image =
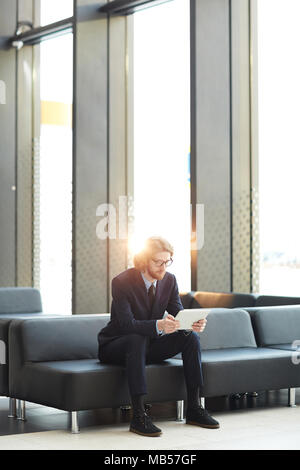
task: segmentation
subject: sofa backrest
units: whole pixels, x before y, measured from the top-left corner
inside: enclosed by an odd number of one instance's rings
[[[238,309],[223,309],[212,309],[207,318],[207,324],[205,330],[200,335],[200,342],[202,350],[215,349],[221,349],[243,347],[257,347],[251,323],[250,316],[246,311]]]
[[[193,293],[189,292],[181,292],[180,295],[180,299],[184,309],[189,309],[194,308],[193,306],[194,296],[193,298]]]
[[[0,290],[0,314],[23,313],[35,313],[42,312],[42,305],[40,293],[38,289],[27,287],[9,287],[5,288],[1,287]]]
[[[98,354],[98,341],[97,336],[99,332],[107,323],[110,319],[110,314],[99,314],[91,315],[70,315],[70,317],[54,318],[40,318],[24,320],[15,320],[11,323],[9,333],[9,348],[14,350],[14,356],[18,353],[20,362],[37,362],[63,360],[69,360],[97,358]]]
[[[197,291],[193,293],[194,301],[193,305],[189,308],[230,308],[249,307],[255,305],[255,298],[252,294],[234,293],[213,292]]]
[[[269,346],[273,345],[291,343],[295,340],[300,340],[300,306],[292,306],[282,307],[278,306],[276,307],[268,307],[264,308],[262,307],[251,313],[253,325],[258,346]]]
[[[268,306],[293,305],[300,304],[300,298],[298,297],[277,296],[267,295],[260,295],[256,298],[255,305],[256,306]]]

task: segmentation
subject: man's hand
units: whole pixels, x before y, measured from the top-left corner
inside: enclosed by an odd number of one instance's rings
[[[175,319],[173,315],[168,314],[164,319],[160,320],[158,320],[158,329],[163,331],[167,334],[173,333],[174,332],[178,330],[180,326],[180,322]]]
[[[200,320],[197,322],[193,323],[192,328],[192,330],[198,333],[203,331],[205,328],[207,321],[206,319],[202,319],[204,320]]]

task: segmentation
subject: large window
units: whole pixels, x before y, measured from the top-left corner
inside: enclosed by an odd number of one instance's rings
[[[190,148],[190,39],[189,2],[185,0],[174,0],[174,1],[139,12],[134,15],[134,196],[135,218],[134,235],[131,241],[131,249],[138,250],[147,236],[160,235],[168,239],[175,249],[174,263],[169,270],[176,274],[180,291],[191,290],[190,259],[191,228],[190,219],[190,179],[189,170]]]
[[[40,22],[42,26],[62,20],[69,17],[73,16],[73,0],[39,0],[41,7],[41,20]]]
[[[300,277],[300,219],[298,215],[300,195],[299,175],[300,171],[299,111],[300,107],[300,62],[299,55],[300,33],[299,25],[300,13],[300,0],[264,0],[258,2],[258,74],[259,106],[259,165],[260,181],[259,185],[260,203],[260,251],[261,255],[260,274],[260,292],[272,294],[299,295]]]
[[[72,85],[73,81],[72,70],[72,59],[73,55],[72,34],[67,34],[62,36],[44,41],[36,47],[40,48],[40,109],[41,113],[40,134],[40,150],[39,155],[35,162],[35,169],[36,181],[34,198],[35,202],[35,245],[38,249],[38,253],[35,257],[35,269],[39,275],[38,283],[40,288],[43,301],[43,308],[46,313],[71,314],[72,273]]]

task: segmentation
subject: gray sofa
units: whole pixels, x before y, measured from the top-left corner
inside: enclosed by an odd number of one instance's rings
[[[12,397],[69,411],[72,417],[72,432],[78,432],[78,411],[83,410],[126,405],[130,402],[125,371],[124,367],[99,363],[98,354],[97,333],[109,319],[109,315],[78,315],[70,317],[46,319],[13,320],[9,329],[9,349],[11,353],[11,359],[9,363],[9,392]],[[260,310],[251,314],[243,309],[212,309],[204,332],[200,334],[204,380],[202,397],[209,397],[254,390],[290,389],[290,405],[294,404],[293,390],[300,385],[300,368],[291,360],[293,351],[287,349],[287,345],[295,340],[300,332],[300,307],[294,307],[292,316],[294,324],[282,332],[282,318],[278,318],[276,326],[269,313]],[[181,358],[177,357],[158,364],[147,364],[148,397],[147,402],[177,401],[177,419],[183,419],[183,405],[186,395]],[[256,337],[252,325],[256,325]]]
[[[11,323],[9,331],[9,347],[11,354],[11,359],[9,363],[9,390],[12,397],[24,401],[28,401],[72,412],[72,432],[78,431],[77,411],[82,410],[121,406],[130,404],[130,398],[128,390],[125,369],[120,366],[101,364],[98,359],[98,333],[110,319],[110,314],[78,315],[62,318],[44,319],[16,320]],[[185,390],[183,370],[181,362],[173,358],[160,364],[155,364],[147,366],[148,393],[147,400],[151,402],[185,400]],[[163,379],[164,387],[161,386]]]
[[[266,310],[256,311],[252,318],[247,311],[239,309],[226,310],[222,309],[213,309],[208,318],[207,327],[201,335],[202,354],[204,378],[203,396],[207,397],[252,391],[275,390],[285,388],[292,389],[300,386],[300,371],[291,360],[291,351],[287,349],[287,344],[291,345],[295,338],[300,332],[300,307],[294,310],[294,328],[286,320],[286,331],[282,331],[281,327],[283,312],[281,311],[281,319],[273,317],[271,311],[267,310],[268,321],[266,321]],[[285,348],[280,348],[278,344],[285,344]],[[256,326],[256,336],[252,325]],[[265,336],[273,339],[265,341]],[[276,337],[277,344],[272,344]]]
[[[271,316],[273,312],[280,312],[279,315],[285,315],[285,312],[290,310],[290,308],[296,307],[296,312],[298,312],[298,306],[300,303],[300,297],[267,295],[256,293],[215,292],[211,291],[193,291],[185,293],[181,293],[181,298],[184,308],[222,308],[222,307],[230,309],[238,308],[242,308],[250,314],[254,333],[259,345],[262,346],[260,342],[260,336],[257,330],[256,323],[254,320],[256,311],[257,312],[266,310],[269,314]],[[230,393],[231,397],[236,399],[244,396],[248,391],[247,392],[237,393]],[[257,397],[257,393],[253,391],[249,394]]]
[[[21,319],[54,317],[56,315],[46,315],[43,313],[41,297],[39,290],[34,288],[24,287],[2,287],[0,290],[0,350],[1,354],[0,359],[0,396],[9,396],[8,373],[8,366],[10,357],[8,341],[9,341],[8,335],[10,323],[15,319]],[[16,416],[16,404],[14,400],[10,400],[10,409],[9,416],[14,417]]]

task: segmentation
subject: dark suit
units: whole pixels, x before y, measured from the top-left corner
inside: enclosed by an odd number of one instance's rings
[[[145,367],[146,363],[161,361],[182,352],[183,363],[187,386],[193,387],[202,385],[201,355],[199,337],[196,333],[180,331],[162,336],[157,333],[156,323],[158,319],[162,319],[166,311],[175,317],[179,310],[183,309],[178,292],[178,288],[175,276],[167,272],[162,280],[157,281],[155,299],[151,310],[145,283],[140,272],[133,267],[116,276],[112,281],[112,292],[111,321],[98,333],[99,349],[99,358],[101,362],[126,365],[130,392],[132,395],[143,394],[147,393],[145,374]]]

